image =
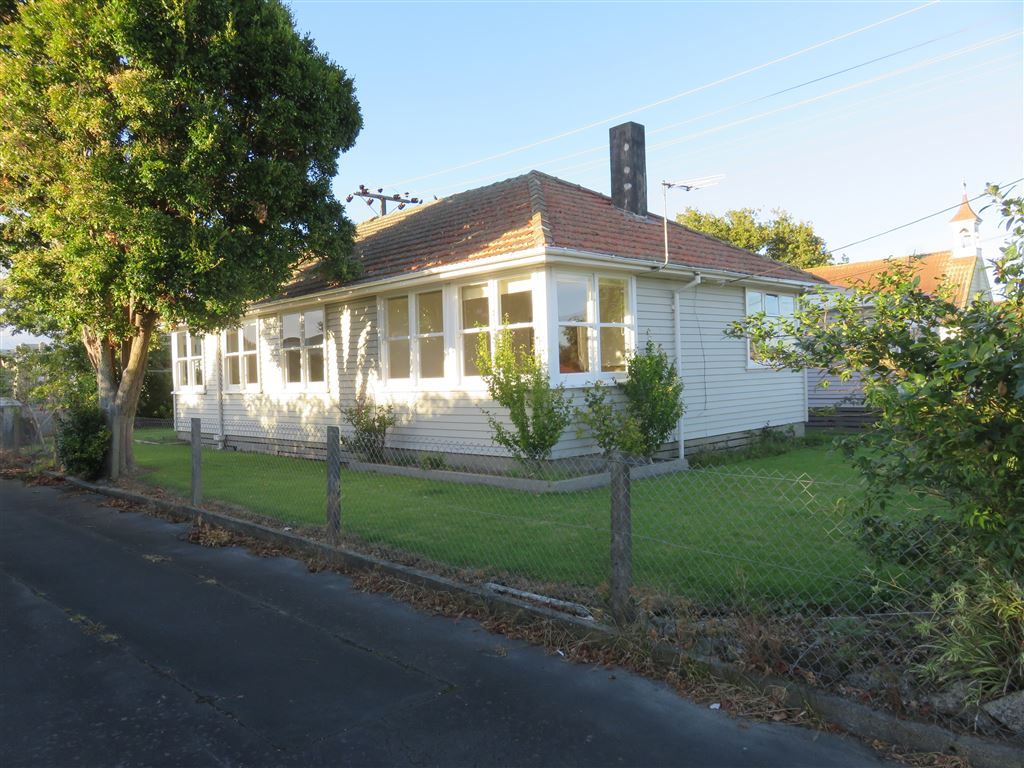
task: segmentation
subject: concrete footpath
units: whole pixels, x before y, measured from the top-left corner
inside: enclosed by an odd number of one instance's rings
[[[332,573],[310,574],[303,563],[284,557],[262,558],[237,548],[208,549],[185,542],[188,526],[103,506],[101,497],[0,480],[0,766],[138,765],[223,766],[395,765],[872,766],[884,763],[855,739],[782,725],[746,722],[686,701],[665,686],[620,670],[570,664],[535,647],[486,632],[475,622],[427,615],[389,597],[355,591],[347,577]]]

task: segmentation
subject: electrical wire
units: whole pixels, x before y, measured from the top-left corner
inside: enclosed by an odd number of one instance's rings
[[[479,159],[422,175],[392,182],[382,185],[390,188],[403,186],[513,155],[595,128],[718,86],[805,54],[831,44],[884,25],[937,4],[940,0],[931,0],[923,4],[856,29],[814,44],[799,50],[712,81],[624,112],[619,113],[555,135]]]

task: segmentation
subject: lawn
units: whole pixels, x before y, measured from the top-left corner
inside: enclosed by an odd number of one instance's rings
[[[635,581],[638,587],[718,604],[768,600],[777,605],[853,608],[868,599],[867,559],[856,543],[856,522],[844,501],[858,492],[854,471],[826,445],[793,450],[783,455],[635,481],[632,490]],[[514,576],[533,582],[596,587],[608,581],[609,499],[608,489],[561,494],[541,494],[344,470],[342,476],[343,530],[358,542],[390,548],[495,578]],[[204,498],[234,504],[292,525],[321,525],[325,511],[324,464],[318,461],[243,452],[203,450]],[[136,460],[146,471],[141,480],[187,496],[191,487],[188,445],[136,443]],[[147,440],[145,430],[138,431],[137,440]]]

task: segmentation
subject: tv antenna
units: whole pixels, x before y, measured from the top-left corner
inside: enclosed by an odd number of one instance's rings
[[[361,184],[356,192],[349,194],[346,198],[346,202],[351,202],[354,197],[358,197],[363,198],[368,206],[372,209],[374,205],[374,200],[379,201],[381,209],[380,215],[384,217],[387,213],[387,206],[388,202],[397,203],[397,210],[401,210],[407,205],[417,205],[423,202],[420,198],[410,197],[408,192],[401,194],[393,194],[389,195],[383,194],[383,188],[378,188],[375,193],[370,190],[366,186]]]
[[[664,259],[663,264],[653,269],[659,271],[668,266],[669,254],[667,217],[668,213],[667,204],[667,194],[669,189],[681,189],[688,192],[716,185],[725,178],[725,174],[716,174],[707,176],[679,181],[671,181],[663,180],[661,184],[663,188],[663,214]]]

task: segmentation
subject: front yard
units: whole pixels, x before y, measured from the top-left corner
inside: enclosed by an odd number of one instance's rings
[[[841,456],[824,445],[793,450],[783,455],[635,481],[632,488],[633,543],[635,583],[640,590],[676,596],[702,604],[755,606],[765,601],[833,610],[857,609],[870,599],[870,583],[865,577],[870,562],[856,541],[858,526],[847,501],[859,492],[856,478]],[[598,587],[607,582],[609,569],[609,494],[606,488],[570,493],[535,494],[479,485],[461,485],[438,479],[420,479],[342,470],[342,522],[344,534],[356,545],[379,547],[473,572],[479,578],[511,579],[555,587]],[[323,526],[325,502],[324,462],[245,452],[203,450],[204,499],[238,506],[293,526]],[[190,457],[188,445],[153,441],[135,445],[142,481],[187,497],[190,487]],[[137,432],[138,440],[167,437]]]

